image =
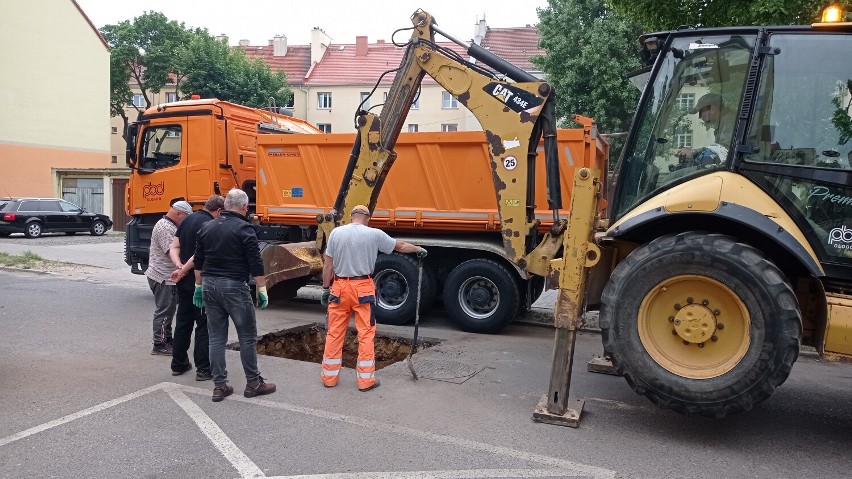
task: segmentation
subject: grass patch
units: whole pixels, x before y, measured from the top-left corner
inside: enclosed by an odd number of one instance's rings
[[[30,251],[26,251],[23,255],[16,255],[0,252],[0,265],[25,269],[29,269],[45,263],[44,259],[38,255]]]

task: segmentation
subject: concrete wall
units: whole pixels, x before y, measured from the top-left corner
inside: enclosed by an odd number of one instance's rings
[[[0,195],[59,196],[56,178],[51,176],[51,168],[103,168],[110,164],[109,81],[109,52],[99,36],[71,0],[6,0],[0,3],[0,61],[3,70],[0,76],[0,142]]]

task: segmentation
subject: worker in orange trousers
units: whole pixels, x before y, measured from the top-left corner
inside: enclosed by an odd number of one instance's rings
[[[328,322],[321,376],[324,386],[333,387],[337,385],[342,364],[343,345],[350,318],[354,312],[358,341],[358,354],[356,373],[358,389],[362,392],[377,388],[381,383],[375,376],[375,347],[374,343],[376,327],[375,312],[375,286],[371,278],[378,252],[389,254],[395,251],[402,253],[416,253],[421,260],[428,252],[423,248],[391,237],[382,231],[368,226],[371,213],[365,205],[356,205],[351,212],[351,223],[334,229],[330,235],[324,256],[322,304],[328,307]]]

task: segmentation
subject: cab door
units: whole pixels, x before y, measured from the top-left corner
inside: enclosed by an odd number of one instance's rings
[[[168,210],[173,199],[186,197],[186,183],[185,179],[187,160],[187,147],[186,142],[187,116],[162,118],[144,125],[138,136],[139,147],[135,169],[129,180],[130,198],[130,215],[137,215],[149,213],[162,213]]]
[[[776,53],[765,58],[761,69],[757,99],[743,150],[747,151],[739,165],[741,171],[772,195],[798,223],[819,258],[828,277],[852,281],[852,140],[852,62],[852,36],[827,33],[786,32],[770,34],[769,39],[770,50]]]

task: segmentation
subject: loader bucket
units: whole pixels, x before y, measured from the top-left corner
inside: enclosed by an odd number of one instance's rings
[[[322,255],[316,248],[314,242],[301,242],[297,243],[288,243],[268,244],[261,249],[261,256],[263,261],[267,288],[270,300],[295,298],[297,290],[308,283],[311,278],[322,271],[323,264]]]

